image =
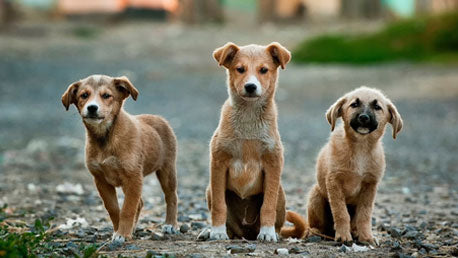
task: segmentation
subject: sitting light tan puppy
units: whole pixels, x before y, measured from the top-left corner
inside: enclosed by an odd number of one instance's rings
[[[285,210],[285,196],[280,180],[283,167],[283,148],[277,125],[277,110],[274,98],[278,76],[278,67],[285,68],[291,57],[289,51],[276,42],[267,46],[251,45],[240,47],[232,43],[227,44],[215,50],[213,55],[218,64],[227,68],[229,97],[223,105],[219,125],[214,134],[210,145],[210,184],[207,190],[207,201],[211,213],[212,227],[209,235],[210,239],[219,240],[234,238],[258,239],[264,241],[277,241],[277,235],[284,223],[286,214],[286,218],[294,223],[295,227],[282,229],[282,235],[300,237],[305,229],[305,222],[298,214]]]
[[[331,125],[332,132],[329,141],[320,151],[317,162],[317,183],[309,193],[308,208],[308,221],[312,233],[317,232],[329,235],[335,235],[335,241],[352,241],[352,234],[361,242],[375,244],[371,229],[371,217],[378,184],[383,176],[385,168],[385,160],[383,147],[381,139],[384,134],[386,124],[390,123],[393,128],[393,139],[399,133],[403,125],[401,117],[393,103],[378,90],[365,87],[361,87],[345,95],[329,108],[326,114],[326,118]],[[343,123],[334,130],[338,117],[342,117]]]
[[[113,78],[105,75],[93,75],[71,84],[62,97],[62,102],[67,110],[71,104],[75,104],[86,128],[86,163],[87,167],[94,178],[95,184],[112,221],[114,229],[113,241],[123,242],[131,237],[144,203],[141,198],[143,177],[155,171],[164,193],[167,207],[166,220],[163,229],[164,233],[174,233],[174,229],[177,225],[177,186],[175,165],[176,159],[176,138],[169,124],[162,117],[153,115],[140,115],[132,116],[123,109],[123,102],[130,94],[135,101],[138,94],[137,90],[126,77]],[[121,211],[119,207],[115,187],[121,187],[125,195],[125,199]]]

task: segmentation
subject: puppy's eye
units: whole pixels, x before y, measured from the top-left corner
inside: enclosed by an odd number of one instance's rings
[[[359,102],[355,102],[350,105],[352,108],[355,108],[359,107]]]
[[[260,69],[260,73],[262,74],[266,74],[268,71],[269,70],[265,67],[263,67]]]
[[[102,97],[103,99],[107,99],[111,97],[111,95],[106,93],[102,95]]]
[[[381,110],[382,109],[378,104],[374,104],[374,109],[377,110]]]
[[[88,93],[84,93],[79,96],[83,99],[87,99],[89,96],[89,94]]]
[[[245,72],[245,68],[243,67],[238,67],[236,68],[237,72],[241,73],[241,74]]]

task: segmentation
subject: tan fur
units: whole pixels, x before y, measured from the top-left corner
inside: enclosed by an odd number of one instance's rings
[[[68,111],[70,104],[74,104],[83,118],[83,122],[86,128],[86,164],[88,169],[93,176],[95,184],[112,221],[115,232],[126,238],[130,238],[137,222],[143,203],[141,197],[143,177],[155,171],[164,193],[167,206],[166,224],[177,226],[177,186],[175,165],[176,159],[176,137],[166,120],[159,116],[151,115],[139,115],[133,116],[124,111],[123,106],[124,101],[130,94],[133,99],[137,99],[138,91],[126,77],[113,78],[105,75],[93,75],[70,85],[62,97],[62,102]],[[85,105],[92,102],[99,103],[99,116],[103,117],[100,121],[88,118],[85,113]],[[121,187],[125,195],[125,199],[122,208],[119,208],[115,187]],[[83,98],[84,93],[88,94],[87,98]],[[104,99],[104,94],[108,94],[108,98]]]
[[[346,241],[352,241],[352,234],[362,242],[374,244],[374,240],[371,229],[371,219],[377,186],[383,176],[385,168],[385,161],[384,152],[381,140],[387,123],[391,123],[393,128],[393,139],[402,128],[402,120],[394,105],[379,90],[362,87],[348,93],[331,106],[325,115],[331,126],[332,132],[329,141],[321,150],[317,161],[317,184],[310,190],[308,204],[308,222],[311,228],[311,232],[317,232],[329,235],[335,235],[335,240]],[[359,109],[351,106],[357,98],[361,101],[361,108],[371,108],[370,105],[375,99],[382,110],[373,109],[378,125],[377,129],[368,134],[363,135],[357,132],[350,126],[350,121]],[[334,130],[336,122],[340,116],[344,122]]]
[[[253,239],[259,232],[260,227],[266,226],[275,228],[278,233],[284,223],[285,213],[285,199],[284,192],[280,184],[280,178],[283,167],[283,147],[277,127],[277,110],[274,98],[278,75],[278,66],[284,68],[290,59],[290,52],[276,42],[267,46],[251,45],[240,47],[232,43],[227,44],[215,50],[213,55],[218,64],[227,67],[229,99],[223,104],[219,125],[212,138],[210,146],[210,182],[207,192],[207,198],[212,220],[212,226],[216,227],[226,224],[229,237]],[[262,87],[262,94],[256,98],[247,98],[244,94],[244,86],[251,76],[255,76]],[[260,68],[267,68],[268,72],[261,74]],[[242,74],[236,69],[241,67],[245,70]]]

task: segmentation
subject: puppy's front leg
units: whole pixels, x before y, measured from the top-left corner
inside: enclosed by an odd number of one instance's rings
[[[376,194],[377,187],[377,183],[367,183],[362,185],[362,188],[360,194],[360,198],[356,208],[355,220],[356,230],[358,237],[358,241],[375,245],[375,242],[372,233],[371,227],[372,221],[371,221],[374,202]]]
[[[263,156],[264,184],[264,196],[263,203],[261,207],[261,212],[260,216],[261,222],[261,228],[259,233],[257,239],[263,241],[268,241],[277,242],[277,238],[274,225],[276,218],[276,208],[278,196],[280,181],[281,172],[283,165],[283,158],[281,154],[269,154]]]
[[[229,239],[226,230],[227,208],[225,198],[226,184],[226,180],[228,165],[228,161],[227,157],[221,157],[221,155],[216,156],[216,157],[212,155],[211,160],[210,183],[211,204],[211,208],[212,226],[210,234],[210,239],[215,240],[224,240]]]
[[[119,213],[120,213],[118,201],[115,187],[111,185],[102,177],[94,177],[94,181],[98,191],[103,201],[105,207],[108,212],[113,225],[114,231],[115,233],[118,229],[119,219]]]
[[[135,218],[141,198],[142,186],[142,176],[133,176],[128,179],[124,181],[122,187],[125,197],[120,215],[120,219],[119,226],[118,230],[113,237],[114,241],[124,242],[125,239],[131,238],[135,221]]]
[[[329,201],[334,222],[335,231],[335,240],[345,242],[352,241],[350,230],[350,216],[347,209],[345,198],[342,188],[342,183],[338,177],[338,173],[331,172],[326,179],[326,183]]]

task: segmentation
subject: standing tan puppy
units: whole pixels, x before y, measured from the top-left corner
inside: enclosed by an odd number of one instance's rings
[[[273,43],[267,46],[251,45],[240,47],[232,43],[228,43],[222,47],[215,50],[213,56],[220,66],[227,68],[229,97],[223,105],[219,125],[212,138],[210,146],[210,182],[207,192],[207,202],[211,212],[212,224],[210,239],[219,240],[234,238],[256,239],[267,241],[277,241],[276,232],[279,232],[285,220],[285,195],[280,182],[281,173],[283,168],[283,147],[277,127],[277,110],[274,98],[278,75],[278,67],[285,68],[291,57],[290,52],[278,43]],[[295,223],[295,227],[282,230],[282,235],[300,237],[305,228],[305,222],[297,213],[287,212],[287,219]]]
[[[142,115],[132,116],[123,109],[123,102],[130,94],[135,101],[139,92],[126,77],[113,78],[105,75],[93,75],[71,84],[63,95],[62,102],[67,110],[71,104],[75,104],[86,128],[86,163],[87,167],[94,178],[95,184],[112,221],[114,229],[113,241],[123,242],[127,238],[131,238],[144,203],[141,198],[143,177],[155,171],[164,193],[167,207],[166,220],[162,232],[169,233],[174,233],[177,225],[177,187],[175,163],[176,159],[176,138],[169,124],[161,117],[153,115]],[[119,208],[115,187],[121,187],[125,195],[125,199],[122,208]]]
[[[329,108],[326,117],[331,126],[331,135],[329,141],[320,151],[317,162],[317,183],[309,193],[308,210],[308,222],[311,228],[311,233],[317,232],[335,236],[335,241],[352,241],[352,233],[361,242],[375,244],[371,229],[371,217],[376,194],[377,186],[383,176],[385,168],[385,160],[383,147],[381,139],[384,134],[386,124],[390,123],[393,128],[393,139],[399,133],[403,125],[401,117],[393,103],[378,90],[365,87],[361,87],[345,95]],[[338,117],[342,117],[343,123],[334,130]]]

